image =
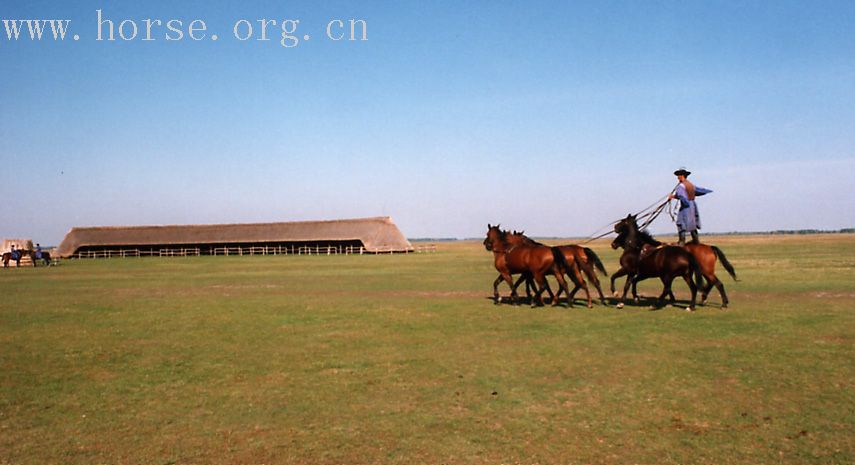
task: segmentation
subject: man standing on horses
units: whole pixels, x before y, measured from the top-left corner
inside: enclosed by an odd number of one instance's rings
[[[695,199],[698,196],[704,195],[713,191],[692,184],[687,178],[691,173],[684,168],[681,168],[673,173],[678,179],[679,183],[674,193],[669,195],[669,200],[678,199],[680,203],[679,210],[676,221],[678,228],[679,245],[683,246],[686,242],[686,232],[690,233],[693,243],[698,243],[698,229],[701,228],[699,215]]]

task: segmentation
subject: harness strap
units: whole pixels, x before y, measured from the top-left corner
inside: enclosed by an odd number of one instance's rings
[[[640,260],[646,257],[667,246],[669,245],[663,243],[656,247],[651,250],[646,251],[643,247],[639,256],[639,260]]]

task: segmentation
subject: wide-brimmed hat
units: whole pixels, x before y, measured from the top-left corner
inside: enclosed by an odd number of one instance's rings
[[[674,172],[674,175],[678,176],[682,175],[683,176],[688,176],[692,173],[684,168],[686,167],[682,167],[680,168]]]

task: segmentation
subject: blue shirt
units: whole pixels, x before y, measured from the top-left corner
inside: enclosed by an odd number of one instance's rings
[[[701,228],[701,225],[697,206],[694,200],[690,200],[687,193],[686,188],[683,183],[679,183],[675,192],[675,196],[680,202],[680,208],[677,216],[676,223],[680,231],[694,231]],[[697,186],[695,186],[695,196],[701,196],[712,192],[712,190]]]

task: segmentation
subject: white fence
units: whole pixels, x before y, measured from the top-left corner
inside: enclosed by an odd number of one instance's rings
[[[390,248],[380,248],[369,250],[361,246],[263,246],[235,247],[187,248],[134,249],[99,250],[83,251],[76,252],[72,257],[81,259],[142,257],[146,256],[163,257],[181,257],[207,255],[236,256],[275,255],[349,255],[411,253],[433,253],[437,251],[436,246],[431,244],[429,245],[418,245],[412,250],[398,250]]]

